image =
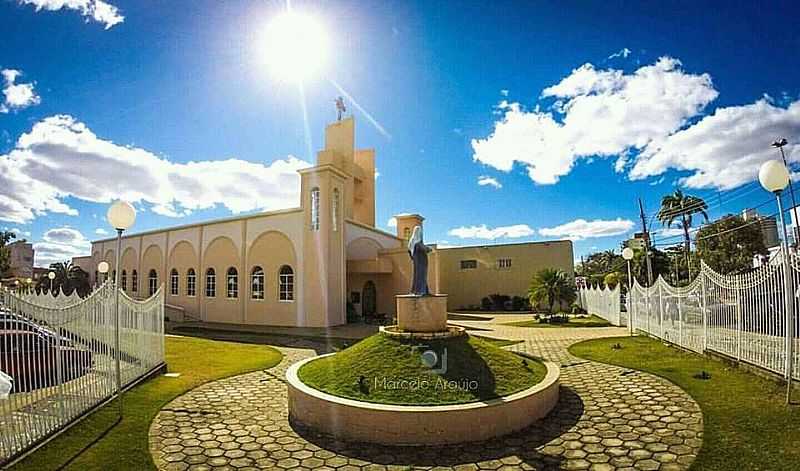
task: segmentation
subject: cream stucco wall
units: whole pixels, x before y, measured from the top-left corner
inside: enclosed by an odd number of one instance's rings
[[[526,296],[532,275],[543,268],[558,268],[574,276],[572,241],[552,241],[515,244],[439,249],[434,251],[438,266],[439,292],[448,294],[448,309],[466,308],[470,306],[479,306],[482,298],[491,294]],[[461,269],[460,264],[461,260],[477,260],[477,269]],[[498,268],[497,261],[502,258],[511,258],[511,268]]]

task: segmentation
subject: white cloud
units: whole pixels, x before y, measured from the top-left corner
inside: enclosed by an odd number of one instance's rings
[[[392,217],[387,221],[386,226],[390,228],[396,228],[397,226],[397,219],[394,217]]]
[[[374,179],[377,180],[381,175],[381,174],[376,167],[374,175]]]
[[[565,238],[573,240],[581,240],[589,238],[613,236],[623,234],[631,230],[634,226],[634,221],[618,218],[614,220],[605,220],[597,219],[592,221],[588,221],[584,219],[579,219],[551,228],[543,228],[538,231],[543,236]]]
[[[461,227],[452,229],[447,234],[453,236],[463,239],[478,239],[493,240],[501,238],[518,238],[531,236],[535,234],[535,230],[524,224],[492,228],[487,227],[485,224],[478,226]]]
[[[103,228],[98,228],[95,230],[95,234],[98,235],[105,236],[110,234],[111,233],[107,230]]]
[[[24,4],[34,5],[37,11],[45,10],[50,11],[57,11],[62,9],[75,10],[80,12],[87,20],[91,19],[97,22],[105,25],[105,29],[109,29],[114,26],[124,21],[124,16],[120,14],[119,9],[115,6],[108,3],[102,0],[20,0]]]
[[[262,209],[276,209],[297,206],[299,197],[299,176],[295,171],[310,165],[292,156],[265,165],[236,159],[175,163],[140,148],[120,145],[98,138],[86,125],[67,115],[56,115],[35,124],[30,132],[20,136],[14,149],[0,157],[0,219],[22,224],[49,212],[76,215],[77,211],[64,201],[69,196],[91,202],[106,203],[119,198],[133,202],[139,207],[144,203],[152,204],[155,213],[172,216],[184,215],[191,211],[222,205],[234,213]]]
[[[23,74],[19,70],[9,69],[3,69],[0,73],[3,78],[3,85],[2,90],[3,96],[3,100],[0,104],[0,113],[7,113],[12,111],[20,110],[32,106],[40,104],[41,99],[36,93],[34,89],[34,83],[16,83],[16,80]]]
[[[507,97],[509,94],[509,90],[507,89],[501,89],[500,92],[501,95]]]
[[[91,244],[89,240],[85,238],[81,232],[75,229],[68,227],[52,228],[45,232],[41,241],[33,244],[35,255],[35,264],[38,266],[48,266],[52,263],[67,261],[76,256],[81,256],[90,254],[91,248]]]
[[[800,101],[795,101],[785,108],[774,105],[766,99],[761,99],[752,104],[719,108],[711,115],[707,116],[692,126],[654,142],[641,152],[630,172],[631,179],[641,179],[662,174],[670,169],[692,172],[679,180],[680,184],[692,188],[715,188],[725,190],[734,188],[757,179],[758,169],[765,160],[780,158],[779,152],[769,144],[778,137],[800,136]],[[800,161],[800,146],[785,146],[787,160],[794,162]]]
[[[483,175],[478,177],[478,181],[477,182],[479,186],[491,186],[497,189],[502,188],[502,184],[495,178]]]
[[[662,140],[682,127],[718,95],[708,74],[697,75],[684,72],[679,60],[664,56],[653,64],[642,67],[629,75],[620,70],[598,70],[590,63],[576,69],[559,83],[544,90],[541,97],[561,99],[561,104],[553,111],[544,112],[537,107],[528,112],[518,103],[501,102],[497,108],[502,118],[495,123],[494,131],[486,139],[472,139],[473,159],[502,171],[510,171],[516,161],[526,166],[531,180],[541,184],[554,184],[562,176],[568,174],[578,159],[593,156],[621,156],[633,149],[640,150],[655,140]],[[624,169],[625,160],[617,164]]]
[[[625,47],[624,48],[617,52],[608,56],[608,59],[618,58],[619,57],[623,58],[627,58],[632,52],[629,48]]]

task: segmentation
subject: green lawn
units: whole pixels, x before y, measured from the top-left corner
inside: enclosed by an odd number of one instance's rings
[[[645,337],[627,337],[585,341],[571,346],[570,351],[576,356],[644,371],[666,378],[687,391],[701,406],[704,417],[704,430],[703,447],[692,469],[700,470],[787,470],[800,469],[800,408],[785,406],[785,387],[719,361],[683,351]],[[702,371],[710,372],[710,379],[704,381],[693,377]],[[623,347],[618,350],[610,348],[618,342]]]
[[[380,334],[376,334],[332,356],[312,361],[299,370],[300,379],[308,385],[337,396],[375,403],[417,405],[453,404],[481,401],[511,394],[532,386],[542,380],[546,373],[546,367],[539,361],[524,358],[496,346],[492,343],[470,336],[428,341],[402,341]],[[430,349],[440,353],[447,351],[446,371],[437,373],[422,364],[422,352]]]
[[[507,325],[522,327],[545,328],[574,327],[605,327],[612,326],[612,324],[606,320],[595,315],[589,315],[591,316],[581,318],[577,317],[570,317],[568,322],[557,324],[543,323],[535,319],[505,323]]]
[[[124,395],[124,419],[105,436],[70,463],[67,469],[76,470],[140,470],[155,469],[148,447],[148,432],[151,422],[159,410],[172,399],[206,382],[230,376],[272,367],[279,363],[282,357],[278,351],[267,346],[224,342],[196,338],[171,336],[166,338],[166,359],[169,371],[182,374],[176,378],[159,376],[134,388]],[[117,403],[113,402],[90,416],[17,465],[12,469],[36,471],[58,469],[99,436],[115,422]]]
[[[514,345],[525,342],[522,340],[518,340],[498,339],[487,337],[477,335],[473,335],[473,336],[482,340],[498,347],[502,347]]]

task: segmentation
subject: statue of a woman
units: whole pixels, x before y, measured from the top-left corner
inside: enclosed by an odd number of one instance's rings
[[[411,288],[411,294],[419,296],[425,296],[430,294],[427,282],[428,262],[428,253],[432,250],[426,246],[423,241],[423,234],[421,226],[415,226],[408,244],[408,249],[413,265],[413,276]]]

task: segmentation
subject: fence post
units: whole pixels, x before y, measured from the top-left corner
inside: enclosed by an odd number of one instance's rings
[[[736,321],[737,325],[736,329],[737,335],[737,351],[736,355],[737,361],[741,360],[742,332],[742,312],[740,294],[740,280],[738,274],[734,280],[734,287],[736,295],[736,303],[735,307],[736,311]]]
[[[658,283],[658,290],[659,312],[659,337],[664,340],[663,323],[663,301],[662,288],[661,283]]]
[[[681,306],[685,298],[679,295],[677,301],[678,319],[679,335],[679,340],[678,344],[683,347],[683,323],[682,308]]]
[[[703,352],[707,351],[708,341],[708,325],[707,316],[706,282],[705,274],[704,273],[702,265],[699,276],[701,276],[701,316],[702,324],[703,346]]]

